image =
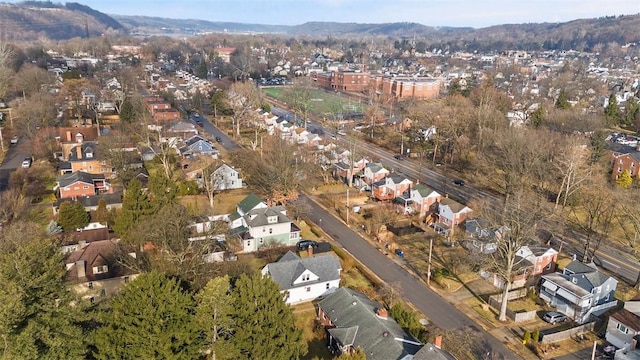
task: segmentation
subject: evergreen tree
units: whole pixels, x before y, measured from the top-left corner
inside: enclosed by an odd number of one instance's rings
[[[78,202],[73,202],[65,201],[60,204],[58,212],[58,220],[57,222],[62,228],[65,232],[75,231],[76,229],[85,227],[89,222],[89,216],[82,204]]]
[[[130,182],[123,199],[122,207],[114,225],[115,232],[122,237],[125,237],[134,225],[140,221],[143,217],[151,213],[151,207],[147,195],[143,192],[141,184],[139,180],[134,178]]]
[[[231,316],[236,326],[232,342],[240,353],[239,359],[259,359],[282,360],[298,359],[307,353],[307,345],[302,340],[301,331],[296,328],[291,308],[284,302],[283,297],[279,290],[279,286],[268,277],[263,277],[259,272],[251,276],[243,274],[237,281],[232,295],[234,308]]]
[[[129,99],[128,98],[123,101],[123,102],[120,109],[120,120],[126,123],[132,123],[135,118],[135,110],[133,105]]]
[[[195,71],[195,75],[201,79],[205,79],[206,80],[208,76],[208,71],[207,64],[204,60],[204,57],[200,62]]]
[[[39,235],[38,225],[34,224],[15,223],[3,229],[3,236],[0,236],[0,322],[0,345],[3,359],[84,359],[86,351],[85,337],[82,328],[78,325],[83,319],[82,308],[76,304],[72,306],[73,294],[68,291],[65,283],[66,271],[64,267],[64,256],[52,241]]]
[[[623,126],[631,126],[640,123],[640,104],[635,97],[632,97],[626,101],[624,115]],[[636,131],[640,131],[640,128],[636,127]]]
[[[533,333],[532,334],[531,338],[533,342],[538,342],[540,337],[540,333],[538,329],[535,329]]]
[[[97,208],[95,212],[95,221],[99,222],[100,224],[104,225],[108,224],[109,220],[109,212],[107,208],[106,200],[101,198],[98,202],[98,204]]]
[[[101,325],[93,334],[95,349],[93,356],[97,359],[195,359],[199,357],[200,344],[198,331],[194,324],[194,302],[192,296],[181,289],[177,281],[167,278],[158,272],[152,272],[141,275],[129,284],[110,301],[108,310],[101,314]]]
[[[559,109],[567,109],[571,108],[571,105],[568,100],[568,96],[565,91],[564,89],[561,89],[557,99],[555,103],[555,107]]]
[[[616,184],[621,188],[626,189],[630,188],[633,182],[633,180],[628,170],[624,170],[616,179]]]
[[[57,224],[54,220],[51,220],[48,225],[45,231],[46,234],[48,235],[52,235],[62,233],[63,231],[62,227]]]
[[[618,125],[620,120],[620,111],[615,93],[611,93],[608,99],[608,103],[604,110],[606,121],[608,125]]]
[[[149,182],[148,186],[149,192],[149,196],[152,212],[155,213],[167,205],[176,203],[175,202],[178,190],[176,183],[172,181],[162,173],[159,172],[149,177]]]
[[[212,278],[207,284],[196,296],[197,307],[196,310],[196,322],[203,335],[203,344],[205,348],[203,352],[209,354],[212,359],[220,360],[237,358],[240,355],[234,349],[230,340],[232,335],[233,325],[231,314],[232,308],[230,290],[230,282],[228,276]]]
[[[531,125],[538,129],[543,123],[545,118],[545,111],[543,107],[539,106],[536,110],[531,113],[530,118]]]

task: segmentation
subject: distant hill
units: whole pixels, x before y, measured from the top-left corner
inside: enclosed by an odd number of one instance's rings
[[[98,36],[115,32],[143,35],[190,35],[211,32],[250,33],[275,33],[287,36],[300,36],[320,38],[383,36],[399,39],[415,39],[422,47],[445,49],[451,51],[501,51],[511,49],[538,50],[566,49],[591,50],[613,43],[622,45],[640,41],[640,14],[576,20],[562,23],[507,24],[477,29],[466,27],[434,27],[408,22],[374,24],[323,22],[310,22],[293,26],[220,22],[192,19],[175,19],[139,16],[107,15],[78,3],[59,4],[48,1],[27,1],[19,4],[0,3],[0,36],[9,41],[32,40],[43,38],[62,40],[77,37]]]
[[[117,21],[109,16],[79,3],[68,3],[64,5],[47,1],[26,1],[16,4],[0,3],[0,32],[5,40],[12,41],[28,41],[43,38],[47,38],[55,40],[64,40],[76,37],[91,37],[114,32],[124,32],[125,28]]]

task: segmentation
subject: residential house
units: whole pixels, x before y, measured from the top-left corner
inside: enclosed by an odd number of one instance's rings
[[[529,275],[532,276],[536,276],[554,272],[557,263],[558,251],[550,247],[530,245],[524,245],[516,252],[516,256],[523,258],[533,264],[532,271]]]
[[[135,259],[135,254],[132,249],[124,249],[113,240],[102,240],[85,244],[69,254],[65,260],[67,275],[66,280],[74,291],[82,298],[92,301],[117,293],[124,285],[138,276],[130,267],[122,265],[125,258]]]
[[[471,214],[473,210],[466,206],[452,199],[445,197],[438,202],[438,211],[437,222],[432,224],[435,230],[446,236],[451,236],[455,232],[455,228],[464,223],[467,218]]]
[[[617,280],[599,272],[593,263],[587,264],[574,260],[565,267],[562,273],[559,272],[543,275],[539,293],[540,298],[549,303],[560,312],[574,319],[576,323],[581,324],[589,321],[592,314],[598,315],[617,305],[614,295],[617,285]]]
[[[285,294],[285,300],[287,304],[293,304],[311,301],[334,292],[339,287],[341,267],[339,259],[334,255],[328,254],[301,258],[290,250],[281,259],[276,262],[268,264],[261,270],[263,276],[267,275],[280,286],[281,293]]]
[[[92,242],[104,240],[109,240],[116,236],[114,234],[109,232],[108,226],[93,221],[83,228],[76,231],[57,234],[55,235],[57,239],[61,243],[60,250],[64,255],[83,248],[87,244]]]
[[[99,157],[98,147],[98,143],[94,141],[85,141],[83,132],[77,132],[75,136],[75,143],[61,143],[63,151],[63,161],[59,164],[60,175],[80,171],[92,174],[102,174],[108,178],[113,177],[113,170],[106,160]]]
[[[437,205],[443,196],[431,188],[423,184],[417,183],[411,189],[410,197],[412,202],[411,206],[414,212],[418,213],[420,217],[422,217],[429,213],[433,212],[437,212]]]
[[[406,202],[406,201],[410,200],[411,188],[413,186],[413,182],[403,175],[398,173],[393,173],[381,180],[372,184],[372,196],[378,200],[384,201],[385,200],[391,200],[399,198]]]
[[[120,191],[116,193],[107,193],[99,194],[94,196],[86,197],[79,197],[71,199],[58,199],[53,205],[53,214],[56,215],[59,207],[61,203],[65,201],[72,202],[78,202],[82,204],[87,212],[93,211],[97,210],[100,200],[104,200],[106,202],[106,206],[108,210],[116,209],[120,209],[122,206],[122,199],[123,195]]]
[[[363,171],[363,179],[364,183],[370,186],[374,183],[382,180],[391,173],[380,163],[367,163]]]
[[[211,180],[213,183],[213,188],[217,191],[227,190],[234,189],[239,189],[243,187],[243,183],[238,170],[226,164],[222,164],[213,172],[211,176]]]
[[[219,152],[212,142],[205,138],[200,135],[195,135],[184,141],[184,143],[179,149],[179,153],[183,156],[196,156],[200,155],[211,156],[214,158],[218,158]]]
[[[163,126],[163,132],[166,137],[175,137],[184,140],[188,139],[195,135],[199,133],[194,124],[184,121],[173,121]]]
[[[350,160],[350,151],[346,151],[341,154],[337,156],[340,160],[335,163],[334,168],[334,178],[340,179],[346,183],[349,183],[350,178],[353,184],[354,177],[364,169],[366,165],[369,161],[363,158],[359,160]]]
[[[433,344],[429,343],[425,344],[414,356],[412,360],[456,360],[455,357],[448,352],[442,349],[442,336],[436,336]]]
[[[334,355],[338,355],[355,352],[357,348],[361,348],[366,355],[367,360],[410,360],[420,349],[422,345],[410,335],[405,332],[388,314],[386,309],[363,294],[354,290],[346,288],[340,288],[328,295],[318,303],[318,317],[325,327],[327,334],[327,345]]]
[[[81,197],[88,197],[97,195],[99,193],[111,193],[111,187],[102,174],[91,174],[81,171],[70,173],[68,173],[61,176],[56,179],[56,187],[59,191],[59,199],[71,199]]]
[[[606,340],[617,348],[626,351],[634,352],[640,359],[640,295],[636,295],[635,297],[625,303],[623,308],[615,311],[609,315],[605,336]]]
[[[292,141],[297,144],[300,145],[307,144],[308,140],[308,136],[310,132],[302,127],[298,127],[293,130],[292,137]]]
[[[628,171],[632,178],[636,179],[640,174],[640,151],[638,151],[640,147],[636,148],[627,146],[616,146],[616,151],[612,152],[611,156],[612,166],[611,176],[613,180],[617,179],[624,171]]]
[[[241,238],[243,252],[252,252],[257,250],[263,246],[270,244],[279,244],[285,246],[295,245],[300,239],[300,230],[291,220],[286,214],[286,209],[282,206],[269,206],[253,194],[250,194],[238,204],[236,212],[229,215],[229,222],[232,232]]]

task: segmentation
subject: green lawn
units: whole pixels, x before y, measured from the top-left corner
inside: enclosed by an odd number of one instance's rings
[[[318,89],[313,89],[311,97],[311,103],[310,110],[313,114],[320,115],[339,113],[356,113],[363,112],[366,108],[366,104],[345,98],[335,94],[326,92]],[[286,102],[284,88],[264,88],[263,92],[267,95],[278,100]]]

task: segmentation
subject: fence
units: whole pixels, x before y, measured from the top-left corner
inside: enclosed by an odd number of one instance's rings
[[[552,343],[568,339],[574,336],[588,332],[593,331],[595,327],[595,322],[591,322],[585,324],[562,331],[554,333],[548,334],[541,334],[542,338],[540,343],[545,344]]]
[[[506,315],[515,322],[519,322],[528,321],[534,319],[536,315],[536,310],[528,311],[514,311],[507,309]],[[521,298],[527,295],[527,288],[521,288],[509,292],[507,296],[509,300],[513,300]],[[501,305],[502,298],[502,294],[490,296],[488,301],[489,305],[499,310]]]

